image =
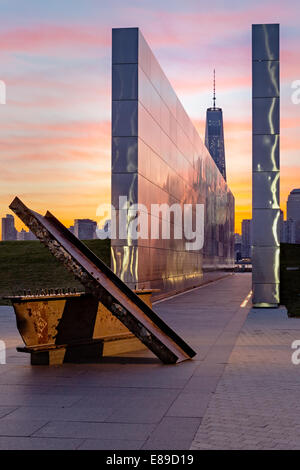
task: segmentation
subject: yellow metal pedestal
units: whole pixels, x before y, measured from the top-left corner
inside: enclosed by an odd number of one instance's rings
[[[17,348],[17,351],[31,353],[31,365],[56,365],[68,362],[92,362],[99,361],[101,357],[114,355],[146,349],[143,343],[138,339],[100,302],[89,294],[81,293],[10,297],[16,315],[17,327],[26,346]],[[135,293],[147,304],[152,308],[151,297],[153,290],[139,290]]]

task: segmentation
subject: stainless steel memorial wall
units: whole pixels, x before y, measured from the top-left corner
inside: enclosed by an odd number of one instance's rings
[[[279,24],[258,24],[252,26],[252,93],[253,115],[253,183],[252,187],[253,197],[253,243],[252,254],[253,276],[253,304],[258,307],[268,307],[276,306],[279,302],[280,238],[279,173],[279,101],[280,97],[279,90]]]
[[[234,265],[234,198],[226,183],[146,42],[138,28],[113,29],[112,44],[112,204],[117,211],[117,220],[127,220],[127,228],[131,217],[126,205],[119,206],[120,196],[126,196],[129,204],[143,204],[144,214],[148,223],[148,236],[134,240],[128,232],[121,234],[117,225],[117,237],[111,241],[111,263],[113,271],[132,288],[158,288],[162,294],[182,290],[220,276]],[[204,204],[204,244],[202,249],[187,250],[186,238],[179,239],[173,234],[178,223],[171,212],[171,239],[163,238],[161,232],[158,238],[151,237],[151,223],[159,221],[160,230],[166,220],[166,213],[151,214],[151,204],[180,204]]]

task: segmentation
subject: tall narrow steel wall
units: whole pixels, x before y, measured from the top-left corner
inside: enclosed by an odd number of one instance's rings
[[[113,29],[112,44],[112,203],[127,225],[126,233],[117,232],[117,237],[111,241],[112,269],[130,288],[160,288],[159,295],[182,290],[221,276],[234,266],[234,198],[229,188],[183,107],[155,57],[138,28]],[[149,215],[152,204],[177,205],[183,208],[184,204],[204,204],[204,247],[187,251],[185,238],[177,239],[173,235],[168,239],[160,234],[158,238],[151,238],[150,224],[157,222],[161,227],[166,218],[161,214],[156,218]],[[133,239],[128,228],[131,215],[120,201],[119,196],[126,196],[129,204],[142,204],[149,216],[148,238]]]
[[[279,135],[280,131],[279,120],[279,103],[280,99],[279,86],[279,24],[259,24],[252,26],[252,114],[253,120],[252,125],[253,141],[252,150],[253,172],[252,191],[253,213],[253,247],[252,252],[253,274],[253,304],[258,307],[271,307],[279,304],[279,266],[280,244],[279,232],[280,220],[279,193]]]

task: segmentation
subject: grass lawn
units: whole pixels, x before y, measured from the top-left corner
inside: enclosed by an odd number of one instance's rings
[[[6,305],[11,303],[2,299],[1,296],[16,294],[25,289],[33,291],[36,289],[51,288],[76,288],[81,291],[85,289],[50,253],[47,248],[38,241],[8,241],[0,243],[0,305]],[[103,262],[110,266],[110,240],[89,240],[84,242]]]

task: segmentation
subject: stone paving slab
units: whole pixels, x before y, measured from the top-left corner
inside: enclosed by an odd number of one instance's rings
[[[8,420],[4,416],[0,421],[0,436],[29,436],[33,435],[33,433],[37,431],[47,424],[47,421],[37,420]]]
[[[104,406],[80,408],[74,407],[63,407],[39,406],[31,407],[21,406],[13,410],[9,408],[6,414],[7,420],[36,420],[40,419],[48,422],[52,420],[67,421],[98,422],[102,422],[108,418],[113,413],[114,409]],[[0,411],[0,417],[1,415],[1,409]]]
[[[139,440],[111,439],[112,440],[106,439],[85,439],[83,443],[79,445],[78,449],[83,450],[140,450],[142,447],[144,441]]]
[[[70,406],[74,404],[80,400],[80,395],[59,395],[54,393],[45,395],[43,394],[32,394],[28,392],[23,393],[18,390],[17,392],[13,393],[0,393],[0,404],[6,406],[29,406],[33,407],[48,404],[48,406],[61,407],[66,406]]]
[[[190,439],[184,439],[184,437],[181,437],[181,438],[177,440],[172,437],[169,438],[167,437],[165,438],[156,439],[154,438],[147,440],[142,447],[142,450],[170,450],[174,451],[183,450],[189,450],[190,444]]]
[[[198,418],[203,417],[209,402],[213,394],[209,392],[199,392],[199,389],[188,392],[182,392],[179,396],[174,402],[168,411],[167,416],[179,417],[183,417],[192,418],[190,417]]]
[[[14,348],[22,343],[16,328],[14,315],[12,307],[0,307],[0,338],[7,343],[7,365],[0,365],[0,448],[45,449],[64,448],[95,449],[189,449],[214,392],[247,314],[247,308],[239,307],[251,289],[251,274],[234,275],[154,305],[155,311],[198,352],[193,360],[170,366],[163,365],[147,350],[105,359],[100,364],[66,364],[62,366],[31,366],[29,355],[17,353]]]
[[[143,446],[143,449],[148,449],[155,448],[156,445],[159,450],[164,449],[163,445],[170,449],[172,445],[176,446],[186,445],[187,442],[192,440],[201,422],[201,418],[179,417],[168,417],[163,418],[152,434]]]
[[[71,421],[66,422],[58,421],[52,421],[49,423],[40,427],[34,435],[36,437],[48,437],[71,438],[91,438],[114,439],[135,440],[139,440],[143,441],[146,440],[154,429],[154,425],[150,424],[130,423],[97,423],[93,422]]]
[[[300,449],[300,366],[293,365],[291,361],[292,350],[291,345],[294,340],[300,340],[300,319],[288,318],[285,308],[277,309],[252,309],[249,314],[231,355],[222,377],[219,382],[207,409],[193,443],[190,449]]]
[[[0,406],[0,418],[4,417],[10,414],[16,410],[17,409],[16,407],[12,407]]]

